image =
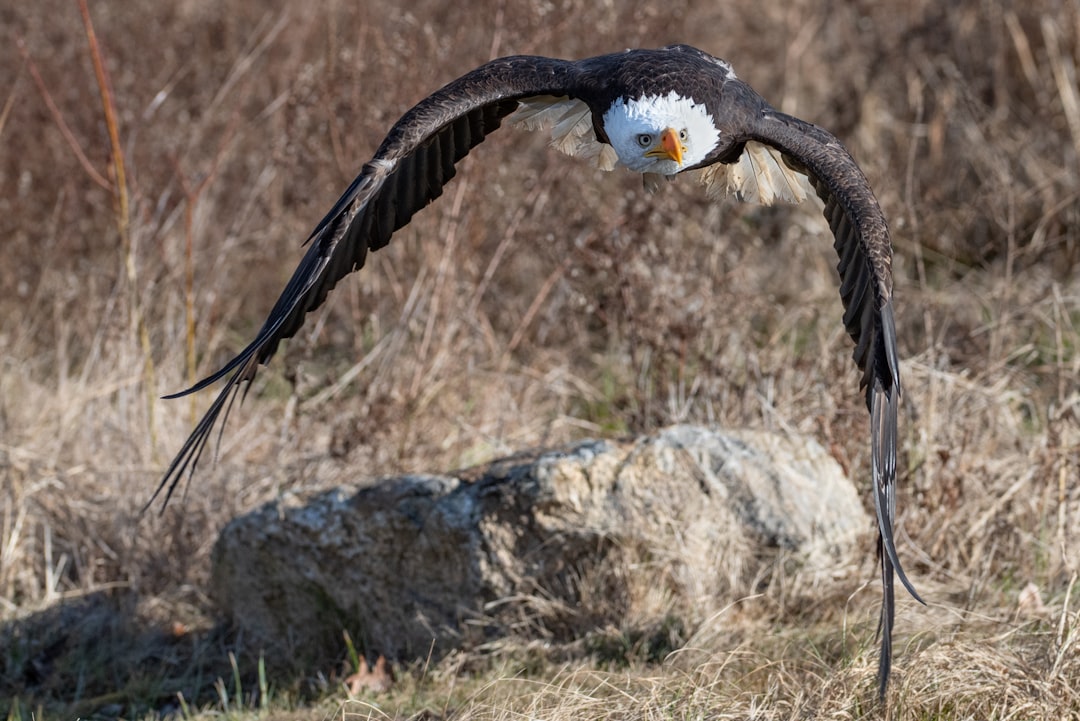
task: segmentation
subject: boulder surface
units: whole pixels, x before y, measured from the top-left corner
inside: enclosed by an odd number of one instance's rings
[[[813,440],[768,432],[724,431],[681,425],[630,441],[584,441],[562,449],[518,455],[454,474],[392,477],[315,494],[289,495],[230,522],[216,543],[213,572],[215,596],[232,623],[255,645],[298,658],[341,652],[343,629],[367,652],[402,660],[442,655],[453,649],[475,647],[510,633],[565,642],[598,627],[677,612],[700,618],[754,591],[780,563],[795,564],[800,573],[829,573],[850,554],[866,553],[858,544],[873,525],[855,489],[834,459]]]

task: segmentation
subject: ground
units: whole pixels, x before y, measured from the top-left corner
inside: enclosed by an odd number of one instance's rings
[[[92,717],[428,718],[735,718],[1060,719],[1080,714],[1076,571],[1080,505],[1080,90],[1080,3],[1064,2],[633,2],[482,0],[467,7],[455,2],[178,2],[72,3],[51,0],[0,7],[0,238],[0,710],[10,719]],[[894,681],[884,706],[875,701],[877,584],[871,527],[862,562],[817,585],[774,573],[731,610],[735,620],[636,619],[560,649],[517,638],[485,650],[398,666],[392,691],[348,696],[341,682],[357,664],[344,637],[339,657],[295,675],[246,648],[218,621],[207,584],[214,537],[227,520],[283,492],[407,471],[442,471],[584,437],[619,437],[682,422],[803,432],[826,445],[870,499],[867,414],[842,323],[831,237],[813,205],[763,209],[707,200],[693,183],[676,182],[649,196],[630,173],[603,173],[553,151],[535,134],[500,130],[465,160],[446,194],[349,279],[261,374],[195,478],[165,511],[140,512],[213,392],[179,400],[159,399],[218,367],[250,339],[300,257],[300,245],[401,113],[436,87],[496,55],[531,53],[573,58],[686,41],[724,58],[773,105],[836,133],[866,172],[890,221],[895,249],[897,327],[904,385],[898,503],[899,551],[928,608],[901,596]]]

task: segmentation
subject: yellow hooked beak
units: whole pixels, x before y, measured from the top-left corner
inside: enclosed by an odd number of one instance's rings
[[[664,130],[660,136],[660,140],[657,145],[645,153],[646,157],[666,158],[675,161],[680,167],[682,164],[683,154],[687,149],[681,140],[679,131],[669,127]]]

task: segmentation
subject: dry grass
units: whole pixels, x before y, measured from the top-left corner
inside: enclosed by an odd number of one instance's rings
[[[298,245],[402,111],[439,84],[497,54],[532,52],[572,58],[681,40],[721,55],[774,104],[837,132],[864,166],[891,220],[896,248],[898,327],[905,379],[901,554],[932,608],[901,605],[896,673],[887,715],[902,719],[1063,718],[1080,713],[1075,574],[1080,513],[1080,208],[1079,3],[817,3],[491,2],[462,23],[455,3],[414,0],[398,11],[373,2],[261,3],[93,3],[91,11],[111,86],[128,203],[119,203],[116,162],[82,19],[71,3],[48,0],[0,8],[0,237],[0,605],[0,699],[9,698],[9,718],[138,715],[169,706],[183,690],[194,708],[223,708],[213,679],[230,677],[228,631],[216,627],[205,588],[212,539],[227,519],[286,489],[403,471],[459,467],[523,448],[586,436],[642,431],[676,421],[793,429],[822,438],[860,480],[867,466],[866,420],[841,323],[830,237],[814,209],[710,206],[685,182],[649,198],[629,174],[598,174],[521,133],[496,134],[470,157],[447,193],[346,284],[265,373],[225,431],[218,460],[165,515],[138,519],[137,513],[207,400],[154,401],[215,367],[250,337],[299,257]],[[818,587],[774,577],[731,623],[691,628],[667,661],[651,660],[634,628],[610,630],[625,646],[615,667],[525,646],[408,669],[391,697],[347,702],[334,684],[335,660],[302,679],[274,679],[272,718],[856,718],[883,714],[873,703],[875,577],[869,552],[864,565]],[[255,689],[254,657],[239,659],[242,683]]]

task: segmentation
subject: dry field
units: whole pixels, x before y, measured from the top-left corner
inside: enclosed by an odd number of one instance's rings
[[[478,3],[358,0],[90,3],[99,52],[93,53],[78,3],[48,0],[0,6],[0,562],[0,713],[11,719],[192,717],[288,719],[690,719],[735,718],[1058,719],[1080,716],[1080,336],[1080,1],[915,2],[482,0]],[[493,56],[522,52],[571,57],[684,41],[731,60],[737,73],[779,108],[824,126],[844,140],[872,182],[894,230],[898,335],[905,381],[899,496],[899,552],[929,608],[900,596],[896,667],[886,706],[875,702],[877,577],[870,527],[864,561],[816,584],[780,574],[751,589],[726,619],[631,619],[570,650],[520,643],[398,668],[394,691],[350,698],[340,686],[349,646],[321,667],[287,671],[286,659],[263,658],[218,624],[207,586],[210,548],[227,520],[282,492],[405,471],[441,471],[575,438],[641,433],[676,421],[790,430],[820,438],[868,492],[868,423],[840,314],[832,237],[815,207],[755,208],[707,201],[685,181],[648,197],[630,173],[603,174],[548,148],[541,137],[505,130],[467,157],[446,193],[344,284],[262,373],[222,436],[218,457],[162,515],[138,513],[212,394],[169,402],[158,398],[217,367],[252,336],[301,255],[299,245],[404,110],[436,87]],[[110,90],[110,122],[94,66],[100,57]]]

